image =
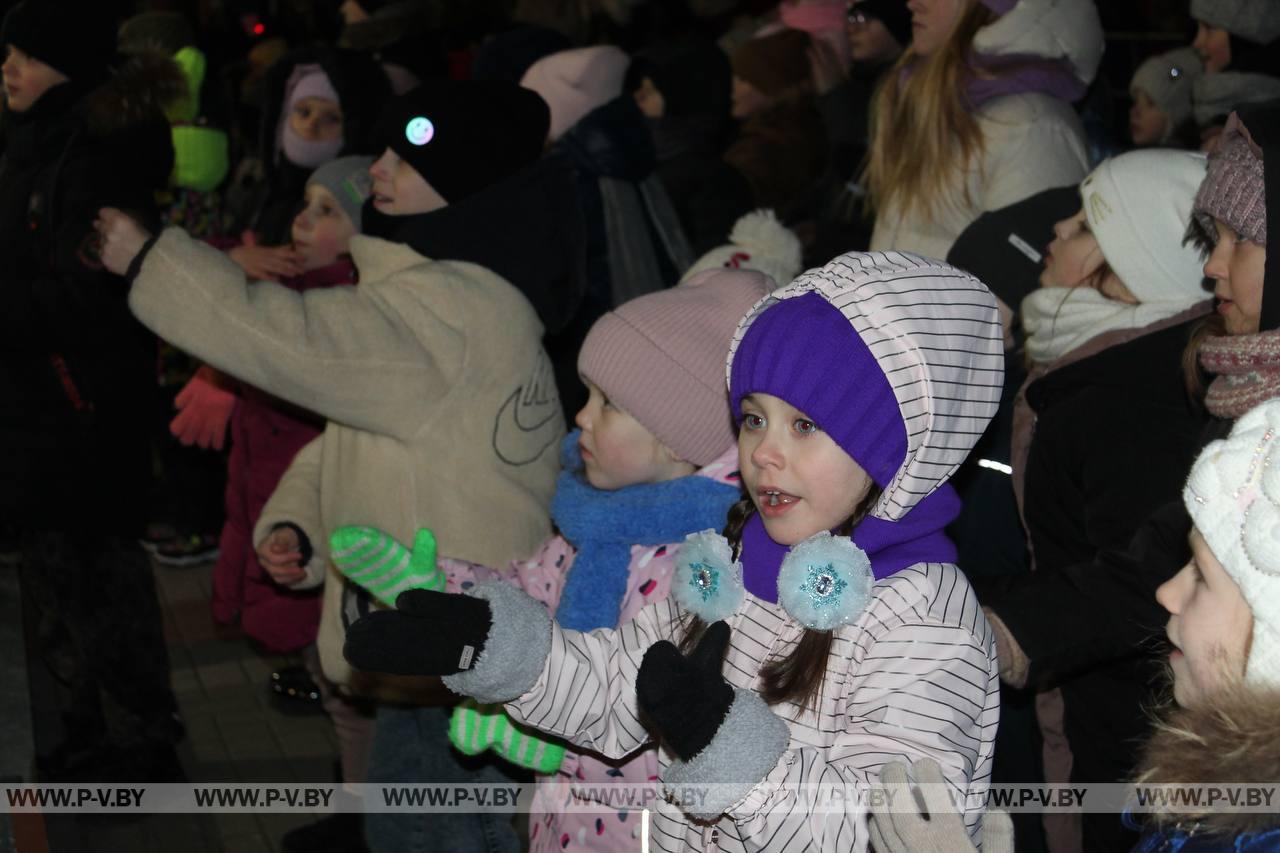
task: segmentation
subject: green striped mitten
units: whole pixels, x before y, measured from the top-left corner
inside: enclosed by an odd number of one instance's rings
[[[554,774],[559,768],[567,751],[561,742],[541,739],[510,719],[501,705],[479,705],[472,699],[468,699],[455,707],[451,718],[449,736],[455,748],[467,755],[477,755],[489,749],[507,761],[542,774]]]
[[[410,589],[445,590],[446,574],[438,568],[436,560],[437,548],[435,538],[431,530],[423,527],[416,535],[411,552],[391,536],[375,528],[359,526],[344,526],[336,529],[330,536],[330,558],[342,574],[392,608],[399,594]]]

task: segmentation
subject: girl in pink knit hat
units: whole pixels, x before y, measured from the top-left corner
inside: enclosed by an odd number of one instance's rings
[[[735,434],[723,380],[724,360],[739,319],[773,288],[772,278],[750,270],[711,270],[677,287],[639,297],[604,315],[590,328],[577,362],[590,396],[561,447],[563,466],[550,512],[557,531],[530,559],[514,562],[502,576],[545,606],[561,624],[582,631],[623,626],[647,605],[668,597],[678,547],[687,535],[720,525],[740,492]],[[607,804],[582,791],[609,783],[647,784],[658,777],[658,756],[653,746],[616,761],[566,746],[564,742],[512,723],[501,706],[466,701],[454,711],[449,734],[456,748],[471,755],[488,750],[538,773],[542,786],[529,819],[532,851],[635,850],[641,830],[640,814]],[[394,584],[379,596],[392,607],[399,592],[412,586],[432,586],[430,575],[414,577],[414,565],[443,570],[449,591],[468,590],[496,573],[460,560],[412,560],[403,584]],[[346,528],[335,534],[332,552],[338,567],[359,583],[360,557],[378,537],[366,528]]]

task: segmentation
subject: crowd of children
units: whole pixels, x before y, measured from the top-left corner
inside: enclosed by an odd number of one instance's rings
[[[4,14],[0,208],[9,326],[0,360],[3,524],[18,553],[31,654],[59,683],[58,716],[37,759],[41,781],[180,781],[181,718],[171,689],[151,564],[213,564],[212,618],[299,664],[271,675],[283,700],[318,705],[334,724],[342,782],[538,783],[527,826],[500,812],[342,812],[286,834],[285,851],[832,850],[1275,850],[1276,816],[1205,811],[988,813],[985,795],[998,783],[1275,783],[1280,661],[1272,586],[1279,569],[1280,297],[1267,298],[1268,166],[1280,154],[1280,10],[1267,0],[1190,0],[1183,44],[1151,45],[1117,76],[1104,57],[1107,11],[1090,0],[852,0],[444,3],[238,4],[183,12],[22,0]],[[1128,153],[1098,124],[1107,85],[1128,82]],[[628,783],[663,785],[667,795],[621,811],[602,791]]]

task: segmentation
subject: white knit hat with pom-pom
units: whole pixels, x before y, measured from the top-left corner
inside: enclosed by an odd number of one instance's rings
[[[729,243],[712,249],[695,261],[682,277],[681,282],[687,281],[699,273],[712,269],[740,269],[757,271],[768,275],[779,287],[790,283],[802,270],[802,248],[798,237],[778,220],[772,210],[761,209],[743,215],[735,223],[729,235]]]
[[[1196,460],[1182,496],[1191,517],[1218,561],[1238,585],[1254,616],[1253,633],[1245,676],[1248,683],[1259,686],[1280,687],[1280,399],[1261,404],[1238,419],[1228,438],[1210,443]]]

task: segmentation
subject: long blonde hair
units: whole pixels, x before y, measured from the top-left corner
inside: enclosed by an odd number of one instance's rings
[[[996,18],[992,11],[977,0],[964,0],[968,4],[949,39],[938,51],[924,58],[909,47],[889,71],[875,96],[872,108],[872,137],[863,177],[869,211],[884,211],[892,200],[901,213],[932,218],[940,201],[948,198],[958,186],[966,204],[970,202],[965,181],[956,179],[984,149],[982,132],[966,98],[965,85],[976,74],[971,62],[971,45],[976,32]]]

